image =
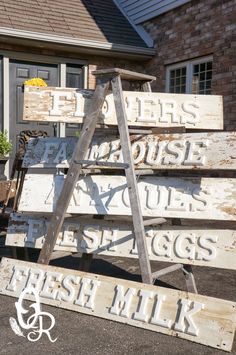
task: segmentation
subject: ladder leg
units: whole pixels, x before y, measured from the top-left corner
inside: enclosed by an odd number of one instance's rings
[[[198,293],[196,285],[194,276],[193,274],[191,265],[183,265],[183,271],[186,282],[186,284],[188,292],[197,293]]]
[[[82,165],[75,163],[84,159],[88,149],[95,130],[98,116],[108,90],[110,82],[110,78],[99,78],[88,114],[85,120],[80,137],[75,148],[67,174],[59,197],[56,204],[55,210],[51,219],[46,238],[38,259],[38,263],[47,264],[49,263],[51,254],[53,251],[59,233],[63,224],[66,212],[81,171]]]
[[[80,258],[79,270],[86,272],[88,272],[90,268],[93,256],[92,252],[91,254],[83,253],[81,259]]]
[[[129,166],[125,171],[126,173],[127,183],[129,195],[132,214],[134,230],[137,246],[139,257],[139,262],[141,271],[142,281],[145,283],[151,284],[153,281],[148,253],[146,243],[146,239],[140,203],[137,184],[131,152],[131,147],[128,128],[124,101],[122,93],[122,89],[121,80],[120,76],[115,76],[112,80],[112,88],[113,92],[117,118],[120,137],[122,151],[124,160]]]

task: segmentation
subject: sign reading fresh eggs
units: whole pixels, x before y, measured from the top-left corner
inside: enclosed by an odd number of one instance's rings
[[[18,297],[24,288],[32,288],[39,293],[41,303],[47,304],[103,318],[170,335],[175,336],[228,351],[231,349],[235,330],[236,304],[232,302],[208,297],[150,285],[145,285],[140,283],[70,270],[15,260],[3,258],[1,262],[0,287],[0,293],[9,296]],[[31,300],[34,296],[26,295]]]
[[[129,125],[139,126],[170,127],[182,126],[192,129],[223,129],[223,109],[221,96],[207,95],[173,94],[163,93],[132,92],[124,91],[125,108]],[[24,108],[23,119],[33,121],[43,121],[75,123],[82,123],[85,117],[93,95],[93,91],[68,88],[50,87],[26,87],[24,95]],[[98,122],[110,125],[117,125],[113,94],[107,94]]]
[[[228,229],[208,229],[185,226],[178,227],[172,226],[146,227],[146,242],[148,254],[150,260],[180,263],[221,268],[236,269],[236,231]],[[118,221],[105,221],[96,219],[79,217],[73,217],[71,218],[66,218],[61,231],[59,234],[54,250],[62,251],[86,253],[133,258],[138,258],[138,252],[131,224]],[[21,247],[42,248],[47,234],[49,219],[32,216],[12,214],[9,222],[6,240],[6,245]]]

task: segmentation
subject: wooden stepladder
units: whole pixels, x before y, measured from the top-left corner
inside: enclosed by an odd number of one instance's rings
[[[191,268],[185,267],[181,264],[177,264],[162,270],[152,273],[148,253],[144,226],[150,225],[158,220],[143,221],[139,196],[129,136],[130,131],[128,127],[128,121],[125,109],[125,104],[123,96],[121,79],[126,80],[135,84],[139,84],[143,91],[151,91],[150,82],[156,79],[155,77],[119,69],[107,69],[93,72],[97,79],[97,85],[86,117],[85,118],[80,137],[74,150],[66,178],[64,182],[62,190],[56,204],[54,212],[49,225],[46,238],[38,259],[38,263],[48,264],[61,228],[76,184],[82,169],[84,165],[101,165],[113,168],[123,168],[125,171],[132,215],[134,235],[136,239],[142,282],[152,284],[154,280],[160,276],[172,271],[179,269],[183,270],[186,280],[188,291],[196,292],[196,288]],[[98,117],[110,85],[113,93],[120,140],[124,163],[97,162],[84,160],[88,149],[95,131]],[[82,268],[86,269],[86,263],[90,261],[92,255],[88,254],[83,254],[83,260]]]
[[[59,233],[61,229],[72,194],[84,163],[85,156],[90,144],[96,127],[97,119],[111,83],[114,98],[119,132],[124,163],[117,163],[117,166],[125,168],[134,228],[139,258],[142,280],[145,283],[151,284],[153,280],[147,249],[145,238],[145,233],[139,198],[137,185],[129,137],[129,131],[128,127],[124,101],[122,93],[122,88],[121,79],[131,81],[140,82],[145,91],[151,91],[149,82],[154,80],[155,77],[118,69],[112,69],[110,70],[102,70],[94,72],[97,78],[97,84],[91,105],[83,126],[80,137],[74,151],[64,184],[60,195],[57,201],[55,209],[49,225],[47,236],[43,247],[38,258],[38,262],[44,264],[48,264],[56,242]],[[107,166],[112,165],[107,162]]]

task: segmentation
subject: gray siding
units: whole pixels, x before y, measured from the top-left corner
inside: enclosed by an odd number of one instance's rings
[[[166,12],[184,4],[191,0],[114,0],[122,9],[133,23],[136,25],[148,20]]]

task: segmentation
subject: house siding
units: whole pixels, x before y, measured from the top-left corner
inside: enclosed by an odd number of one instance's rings
[[[143,22],[162,14],[184,4],[191,0],[162,0],[158,1],[154,0],[116,0],[116,2],[123,10],[130,19],[135,25],[141,24]]]

